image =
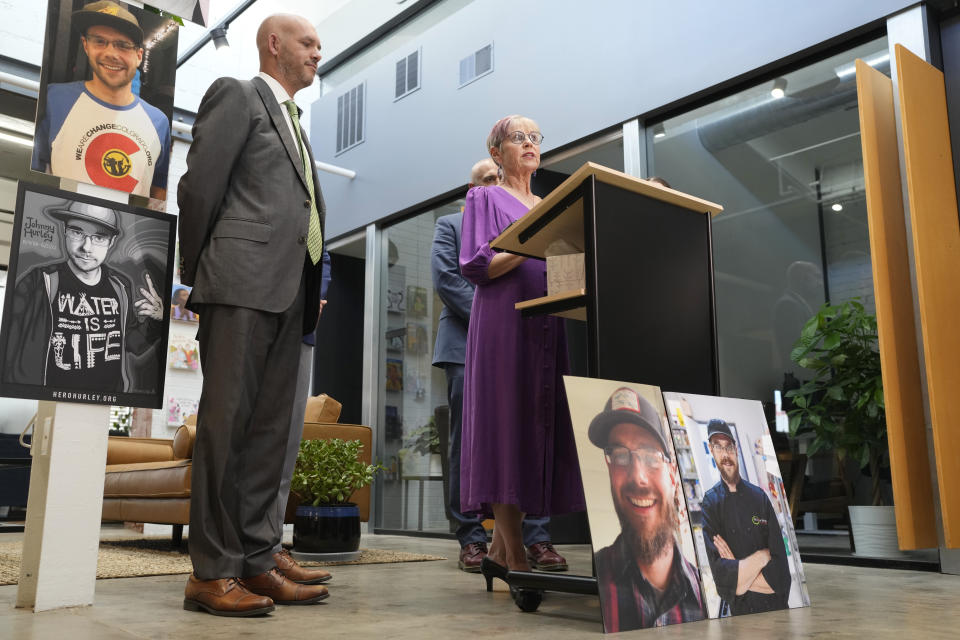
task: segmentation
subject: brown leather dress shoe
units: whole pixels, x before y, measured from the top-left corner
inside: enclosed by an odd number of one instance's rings
[[[242,617],[262,615],[272,612],[275,608],[271,598],[251,593],[235,578],[226,578],[211,580],[199,580],[191,573],[185,589],[184,609],[190,611],[205,611],[213,615],[233,617]]]
[[[480,542],[470,543],[463,546],[460,551],[458,565],[460,569],[466,572],[476,573],[480,571],[481,562],[487,554],[487,547],[485,543]]]
[[[317,585],[301,585],[293,582],[283,576],[278,569],[274,568],[260,575],[242,579],[241,582],[250,592],[271,598],[275,604],[290,605],[303,605],[316,603],[328,597],[329,593],[326,587]]]
[[[331,579],[331,574],[321,569],[301,567],[285,548],[280,551],[272,555],[279,571],[287,578],[292,581],[301,584],[309,585],[322,583]]]
[[[566,571],[568,567],[566,559],[556,552],[551,542],[539,542],[527,547],[527,551],[528,559],[533,568],[544,571]]]

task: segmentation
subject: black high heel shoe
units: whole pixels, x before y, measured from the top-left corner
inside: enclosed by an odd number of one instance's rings
[[[485,556],[481,561],[480,570],[486,581],[486,590],[489,592],[493,590],[492,584],[495,577],[507,582],[506,577],[509,570],[507,567],[499,564]]]

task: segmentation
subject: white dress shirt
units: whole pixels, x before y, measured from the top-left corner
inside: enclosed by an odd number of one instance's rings
[[[284,103],[289,100],[293,99],[276,79],[262,71],[257,74],[263,79],[271,90],[280,106],[285,121],[295,144],[298,141],[298,135],[294,130],[291,117],[286,105]],[[294,144],[298,154],[301,156],[300,145]]]

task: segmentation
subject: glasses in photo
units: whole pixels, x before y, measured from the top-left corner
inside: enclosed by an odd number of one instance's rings
[[[66,234],[68,238],[74,241],[82,243],[88,238],[93,246],[105,246],[109,243],[111,236],[99,233],[87,234],[77,227],[67,226],[66,229]]]
[[[518,130],[508,134],[507,139],[515,144],[523,144],[527,138],[533,145],[540,145],[544,137],[541,133],[537,132],[526,133]]]
[[[116,49],[125,52],[131,52],[139,48],[138,46],[132,42],[124,40],[108,40],[99,36],[91,35],[84,36],[88,43],[96,49],[103,49],[110,45],[111,45]]]
[[[724,444],[718,442],[710,444],[711,449],[716,452],[721,453],[725,453],[731,455],[736,454],[736,446],[734,443]]]
[[[648,470],[655,471],[660,469],[666,460],[664,455],[661,451],[647,448],[635,449],[631,449],[620,446],[613,446],[604,448],[605,457],[607,461],[608,465],[618,468],[626,468],[630,466],[633,459],[635,460]]]

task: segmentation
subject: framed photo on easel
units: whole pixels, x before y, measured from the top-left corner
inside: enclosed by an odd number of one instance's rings
[[[175,216],[65,191],[19,183],[10,264],[0,335],[0,396],[153,408],[162,408],[176,222]]]
[[[31,169],[69,180],[100,186],[155,200],[166,200],[169,164],[172,147],[172,118],[179,29],[176,20],[119,0],[49,0]]]

